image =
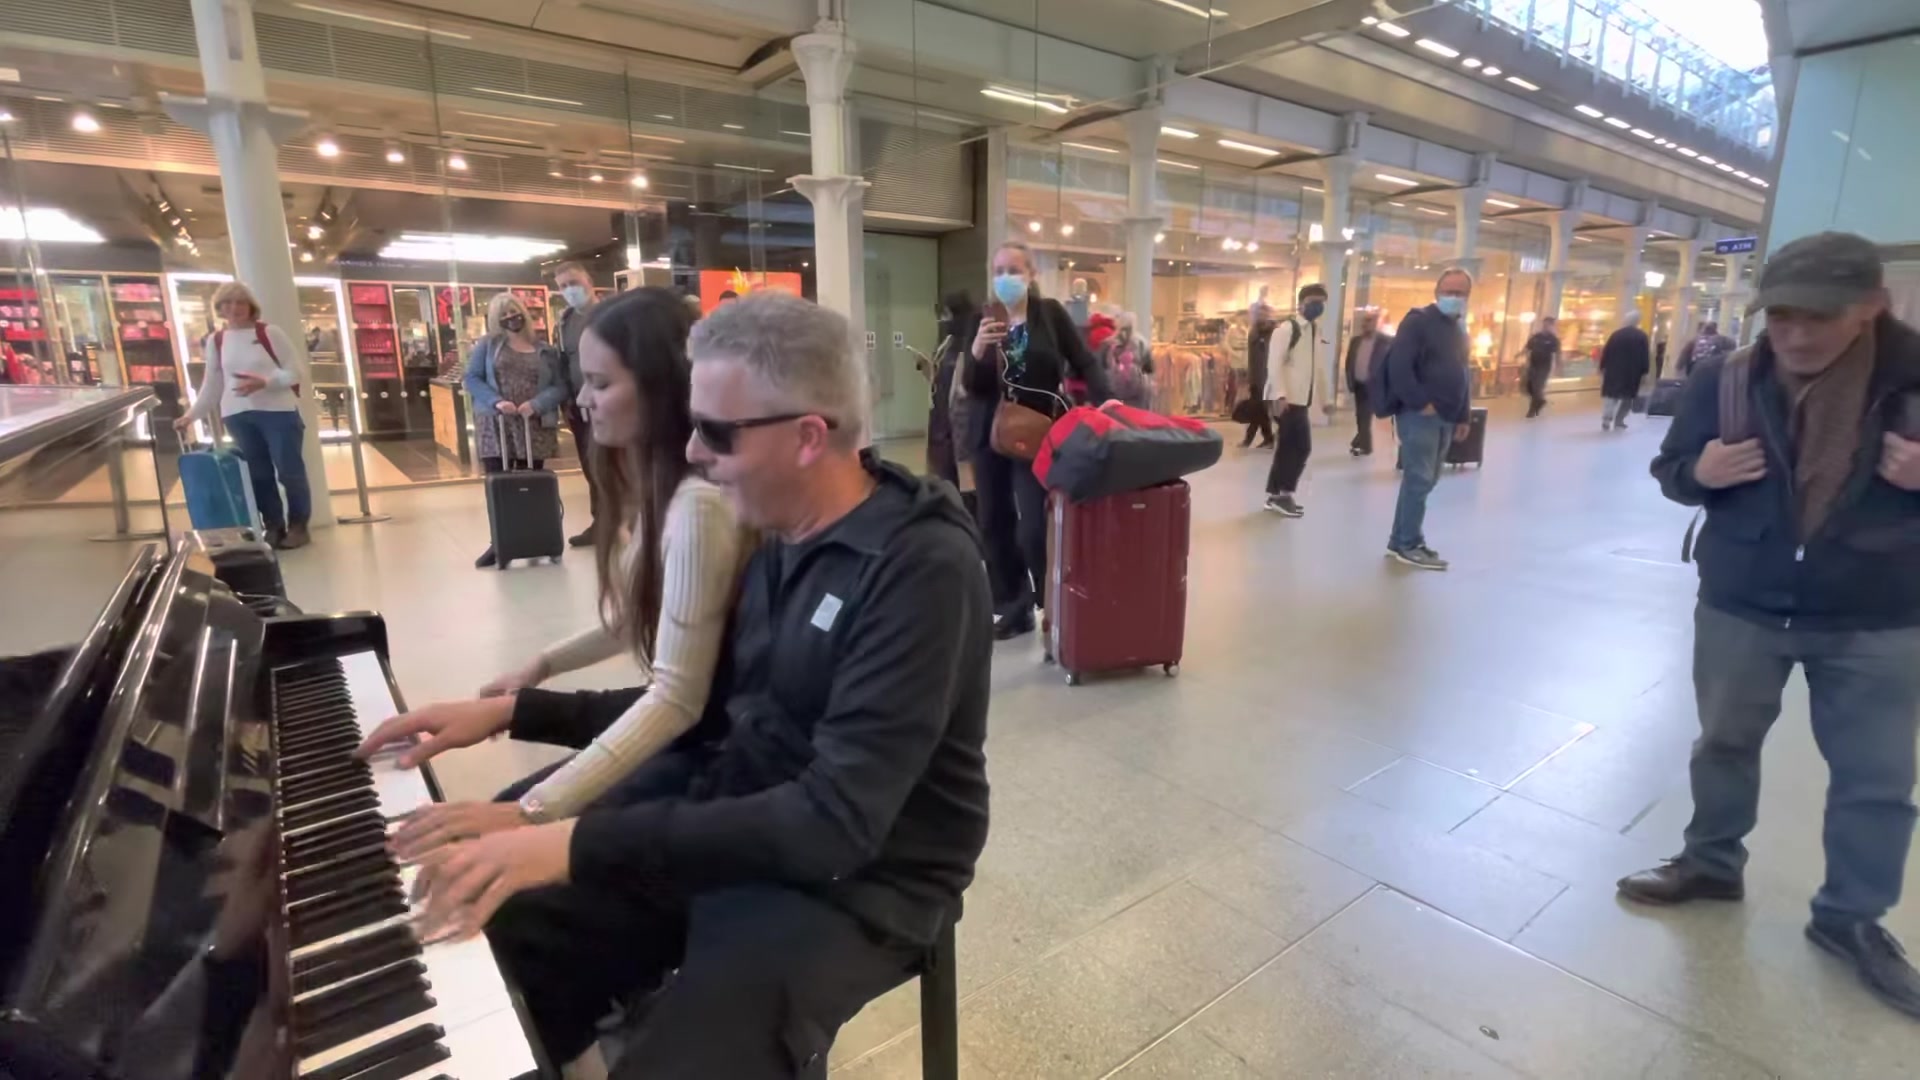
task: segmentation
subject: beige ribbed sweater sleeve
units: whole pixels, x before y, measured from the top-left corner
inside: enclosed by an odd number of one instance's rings
[[[723,492],[704,481],[688,479],[670,502],[662,536],[663,592],[650,685],[646,693],[591,744],[531,791],[554,818],[574,817],[621,778],[694,725],[706,706],[740,572],[751,549]]]

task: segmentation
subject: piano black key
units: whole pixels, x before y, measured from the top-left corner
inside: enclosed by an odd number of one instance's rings
[[[409,991],[424,991],[427,985],[425,965],[416,959],[338,985],[293,1004],[291,1022],[297,1031],[304,1034],[344,1013],[355,1011],[373,1002]],[[303,1055],[310,1056],[314,1051],[303,1051]]]
[[[451,1057],[451,1052],[444,1047],[436,1045],[408,1051],[381,1065],[354,1075],[350,1080],[402,1080],[438,1062]]]
[[[296,961],[292,984],[294,994],[305,994],[422,955],[423,949],[406,927],[395,926],[356,940],[303,957]],[[362,942],[377,940],[376,945],[361,947]]]
[[[349,774],[287,784],[283,784],[282,797],[290,806],[326,796],[371,788],[370,777]]]
[[[316,919],[293,927],[291,937],[295,948],[301,948],[408,912],[409,908],[403,899],[384,899],[365,903],[331,916]]]
[[[355,1039],[429,1011],[434,1006],[434,999],[421,986],[410,990],[364,1003],[359,1008],[321,1020],[312,1029],[296,1029],[295,1048],[299,1056],[310,1057]]]
[[[384,823],[370,827],[361,825],[353,829],[340,831],[323,839],[308,843],[286,846],[285,865],[290,868],[311,866],[362,851],[376,849],[384,845],[387,837]]]
[[[297,738],[285,738],[280,745],[280,759],[283,768],[290,767],[303,760],[311,760],[324,753],[339,752],[343,760],[363,740],[356,725],[349,723],[342,729],[317,730]]]
[[[377,795],[372,791],[364,791],[348,795],[333,796],[305,805],[283,810],[281,821],[283,829],[292,829],[324,822],[364,810],[377,808],[379,804]]]
[[[349,857],[338,862],[313,869],[289,874],[286,880],[287,896],[290,902],[342,890],[359,881],[390,879],[397,882],[400,876],[398,866],[386,852],[373,852],[367,854]]]
[[[374,881],[358,884],[350,890],[324,895],[293,904],[289,909],[289,919],[295,927],[382,899],[405,900],[398,881]]]
[[[372,1046],[348,1055],[324,1067],[301,1074],[300,1080],[359,1080],[360,1074],[423,1047],[432,1047],[446,1034],[438,1024],[422,1024]]]
[[[354,816],[340,819],[296,833],[282,833],[283,847],[290,852],[363,831],[368,831],[377,834],[385,831],[385,819],[376,811],[370,811]]]

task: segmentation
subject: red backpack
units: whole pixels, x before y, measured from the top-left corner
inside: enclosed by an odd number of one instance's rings
[[[278,367],[284,369],[284,365],[272,346],[267,330],[267,325],[263,322],[256,320],[254,324],[255,338],[257,342]],[[223,347],[225,330],[224,327],[212,334],[214,350],[224,359]],[[291,386],[296,398],[300,392],[300,384],[296,382]]]

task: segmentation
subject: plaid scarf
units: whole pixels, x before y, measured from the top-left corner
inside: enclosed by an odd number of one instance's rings
[[[1776,367],[1787,398],[1790,437],[1794,450],[1794,476],[1800,539],[1812,538],[1832,512],[1852,472],[1858,452],[1875,356],[1875,333],[1870,325],[1826,370],[1807,377]]]

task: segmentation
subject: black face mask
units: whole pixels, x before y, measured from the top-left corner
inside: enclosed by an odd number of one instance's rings
[[[517,332],[524,328],[526,321],[524,316],[516,315],[510,315],[501,320],[501,327],[510,332]]]

